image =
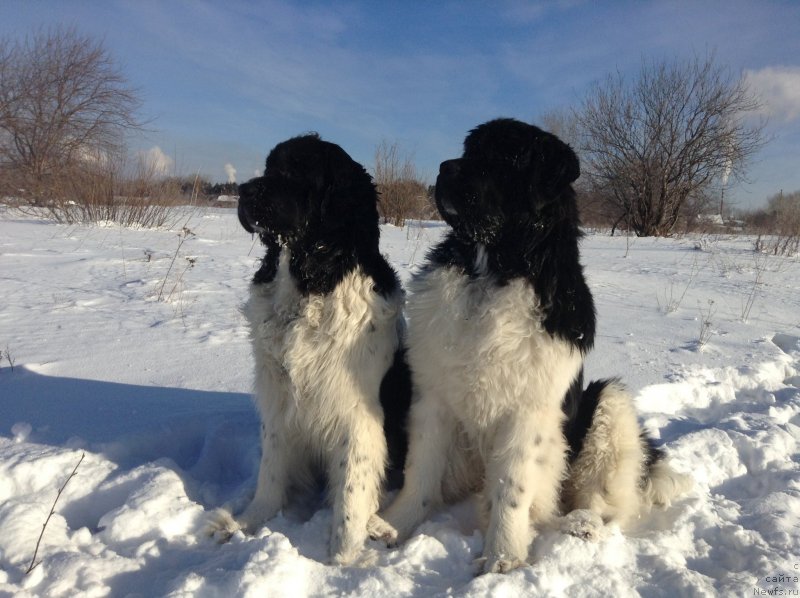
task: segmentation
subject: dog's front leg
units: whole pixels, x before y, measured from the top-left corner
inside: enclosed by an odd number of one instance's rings
[[[539,416],[512,418],[498,426],[487,460],[486,481],[484,495],[489,511],[489,524],[486,532],[483,555],[483,572],[505,572],[525,564],[528,554],[528,547],[531,541],[530,524],[537,524],[552,518],[557,510],[558,492],[564,468],[565,446],[555,417],[551,423]]]
[[[447,459],[453,448],[455,436],[455,417],[451,414],[443,414],[444,405],[437,399],[421,399],[411,407],[411,421],[409,431],[409,446],[404,485],[397,497],[384,514],[384,520],[388,526],[378,538],[392,545],[404,541],[423,520],[431,508],[440,506],[442,502],[442,487],[447,468]]]
[[[366,411],[355,418],[333,452],[329,467],[329,476],[333,501],[333,516],[330,545],[332,562],[341,565],[351,564],[360,555],[367,537],[367,527],[370,517],[377,512],[387,454],[387,448],[380,416]]]
[[[237,519],[242,529],[248,533],[255,533],[264,522],[274,517],[284,505],[288,486],[288,475],[290,462],[297,454],[285,436],[285,431],[280,422],[277,418],[263,418],[261,429],[261,444],[262,452],[260,461],[256,491],[254,497],[249,505]]]

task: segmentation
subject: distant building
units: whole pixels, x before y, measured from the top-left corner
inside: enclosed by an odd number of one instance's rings
[[[723,217],[719,214],[698,214],[698,220],[703,223],[720,226],[724,226],[725,222],[723,221]]]

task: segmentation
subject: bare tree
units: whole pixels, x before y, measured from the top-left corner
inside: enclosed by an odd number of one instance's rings
[[[561,108],[547,111],[538,118],[538,126],[560,138],[561,140],[569,145],[578,153],[580,152],[581,134],[580,122],[575,111],[568,108]]]
[[[587,227],[610,228],[615,220],[613,212],[602,190],[592,186],[590,179],[586,176],[582,176],[572,184],[576,192],[581,224]],[[537,119],[537,123],[545,130],[558,136],[561,140],[570,145],[579,157],[583,171],[584,163],[581,154],[581,127],[576,111],[567,108],[548,110]]]
[[[375,156],[374,178],[380,198],[379,210],[384,223],[389,222],[397,226],[402,226],[407,218],[431,218],[436,212],[429,197],[428,188],[419,178],[414,164],[409,156],[402,156],[397,143],[390,144],[384,140],[376,147]]]
[[[717,66],[711,56],[684,63],[643,63],[637,79],[631,83],[625,81],[621,74],[613,75],[595,86],[575,113],[582,137],[583,169],[593,189],[606,200],[617,224],[623,222],[639,236],[669,235],[689,211],[699,212],[702,202],[713,196],[709,191],[713,185],[731,177],[742,179],[747,159],[762,146],[763,123],[748,124],[748,115],[760,106],[741,78],[732,77],[727,70]]]
[[[24,180],[25,184],[49,191],[50,183],[76,170],[85,173],[124,151],[124,133],[144,126],[135,115],[141,103],[135,90],[130,87],[101,41],[79,34],[76,30],[56,28],[37,32],[19,41],[0,39],[0,165],[5,173],[11,172]]]

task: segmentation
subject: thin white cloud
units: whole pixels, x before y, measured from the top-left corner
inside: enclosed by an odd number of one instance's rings
[[[554,11],[567,10],[585,3],[585,0],[537,0],[533,1],[527,0],[508,0],[500,5],[500,12],[504,19],[511,23],[518,25],[523,24],[529,24],[542,21],[546,16]]]
[[[224,76],[233,91],[249,110],[258,109],[260,127],[275,133],[273,142],[282,137],[320,128],[317,123],[335,123],[338,129],[349,129],[351,134],[363,139],[377,138],[394,132],[393,120],[419,119],[433,106],[449,106],[448,113],[465,110],[465,105],[482,114],[496,112],[490,99],[495,88],[496,75],[479,52],[451,54],[422,45],[400,55],[374,45],[366,53],[360,45],[350,43],[369,22],[369,12],[359,5],[339,5],[334,9],[319,5],[302,6],[289,2],[269,0],[267,6],[233,2],[223,10],[213,3],[197,3],[204,9],[193,12],[193,27],[189,31],[170,15],[170,4],[147,5],[153,13],[148,22],[160,39],[169,40],[174,54],[181,59],[195,61],[197,71],[209,73],[209,77]],[[445,73],[470,72],[470,101],[465,104]],[[225,115],[229,122],[237,122],[244,114],[239,110]]]
[[[771,66],[756,70],[749,70],[745,72],[745,78],[752,91],[758,95],[763,104],[762,111],[766,115],[784,122],[792,121],[800,117],[800,67],[794,66]]]

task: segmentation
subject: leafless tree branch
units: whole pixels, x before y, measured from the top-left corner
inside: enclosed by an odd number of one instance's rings
[[[125,150],[125,134],[145,126],[136,116],[141,104],[137,90],[131,88],[102,42],[78,33],[75,29],[54,28],[35,32],[21,40],[0,39],[0,174],[14,173],[17,184],[42,191],[53,192],[51,182],[76,171],[85,173],[102,167],[103,163],[116,158]]]
[[[573,115],[578,124],[584,168],[594,193],[603,197],[611,210],[640,236],[671,234],[679,220],[709,197],[709,189],[716,184],[743,178],[747,161],[763,144],[763,122],[754,124],[747,119],[759,106],[742,79],[732,76],[710,56],[685,63],[674,62],[643,63],[637,79],[629,83],[618,73],[597,84]]]
[[[397,226],[402,226],[407,218],[430,218],[435,216],[436,211],[431,202],[427,187],[418,177],[415,166],[409,156],[403,156],[397,143],[390,143],[383,141],[377,147],[375,153],[374,179],[379,195],[379,209],[383,222],[389,222]]]

